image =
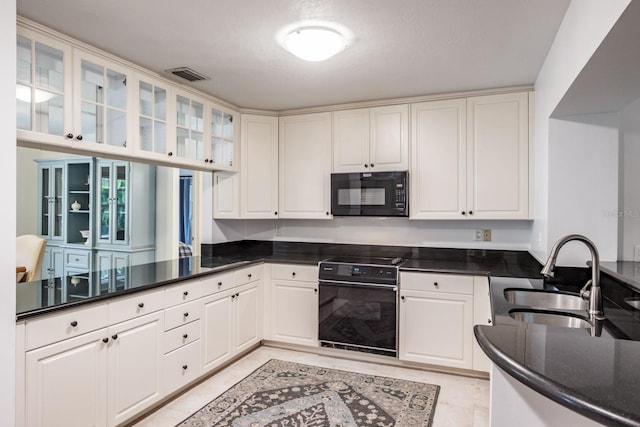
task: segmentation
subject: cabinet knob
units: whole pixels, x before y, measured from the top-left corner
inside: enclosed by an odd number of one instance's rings
[[[294,276],[295,278],[296,273],[294,272],[292,272],[292,276]]]
[[[274,215],[278,215],[278,214],[277,210],[275,213],[274,211]]]
[[[143,308],[144,307],[144,303],[139,303],[138,306],[139,308]]]
[[[72,327],[76,327],[78,324],[78,322],[77,321],[74,321],[70,322],[70,324]]]
[[[111,338],[114,340],[117,340],[118,336],[117,334],[114,334],[114,336],[113,334]]]
[[[101,340],[105,343],[108,343],[109,339],[108,337],[104,338]]]
[[[170,158],[173,154],[173,152],[168,152],[169,153],[167,153],[169,157],[170,155]]]
[[[183,337],[185,339],[189,338],[188,337],[188,334],[184,334]]]
[[[488,324],[491,324],[492,323],[491,319],[488,319]]]
[[[328,216],[329,214],[328,210],[327,212],[324,213]]]
[[[405,300],[405,296],[402,296],[400,297],[403,302]]]
[[[188,296],[189,292],[188,291],[184,291],[183,294],[184,296]]]
[[[249,280],[251,278],[252,276],[252,275],[250,272],[248,275]]]
[[[222,282],[218,282],[217,286],[218,284],[218,287],[220,287],[222,286]]]
[[[83,136],[81,135],[77,135],[76,138],[76,140],[81,141],[83,138]]]
[[[237,293],[235,294],[236,298],[239,298],[239,293]]]
[[[473,215],[473,211],[470,210],[469,213],[469,215]]]
[[[184,317],[188,317],[189,315],[188,311],[187,313],[186,311],[183,315]]]
[[[231,294],[231,299],[234,300],[235,300],[236,295],[234,293],[232,296]]]
[[[369,166],[369,165],[365,163],[364,166],[366,168],[370,167]]]
[[[318,293],[318,289],[316,289],[318,288],[314,289],[314,293]]]
[[[466,212],[464,211],[461,212],[462,215],[466,215]]]
[[[438,282],[434,282],[434,287],[438,288],[439,284],[438,286]]]
[[[187,366],[186,364],[182,366],[183,371],[184,370],[187,370],[188,368],[188,364]]]
[[[376,165],[372,163],[370,165],[372,168]]]
[[[71,139],[75,136],[71,133],[67,133],[65,136],[66,138]]]

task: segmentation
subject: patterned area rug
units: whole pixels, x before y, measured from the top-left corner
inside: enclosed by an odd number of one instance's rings
[[[431,426],[440,386],[403,380],[329,369],[278,360],[271,360],[178,425],[182,427],[244,426],[251,427],[342,427],[359,426],[378,427],[401,426]]]

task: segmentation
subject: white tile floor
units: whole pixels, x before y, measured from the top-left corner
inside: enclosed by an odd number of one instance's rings
[[[439,385],[442,387],[437,401],[433,426],[438,427],[454,426],[459,427],[484,427],[489,425],[489,381],[447,374],[398,367],[379,365],[372,363],[349,360],[307,353],[262,346],[155,411],[134,425],[136,427],[173,427],[255,370],[270,359],[279,359],[329,368],[346,370],[368,374],[391,377]]]

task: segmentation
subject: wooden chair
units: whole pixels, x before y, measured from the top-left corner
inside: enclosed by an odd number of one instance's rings
[[[46,245],[46,240],[36,235],[21,235],[16,238],[16,265],[26,267],[26,276],[22,281],[27,282],[40,279],[40,273]]]

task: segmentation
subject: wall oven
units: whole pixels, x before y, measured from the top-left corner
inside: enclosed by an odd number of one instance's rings
[[[321,346],[392,356],[397,356],[398,294],[398,265],[401,260],[388,258],[361,259],[341,257],[321,262],[319,266],[319,339]]]
[[[339,173],[331,175],[331,210],[333,215],[338,216],[399,216],[404,217],[408,216],[408,194],[407,190],[408,172],[397,172],[351,173]]]

